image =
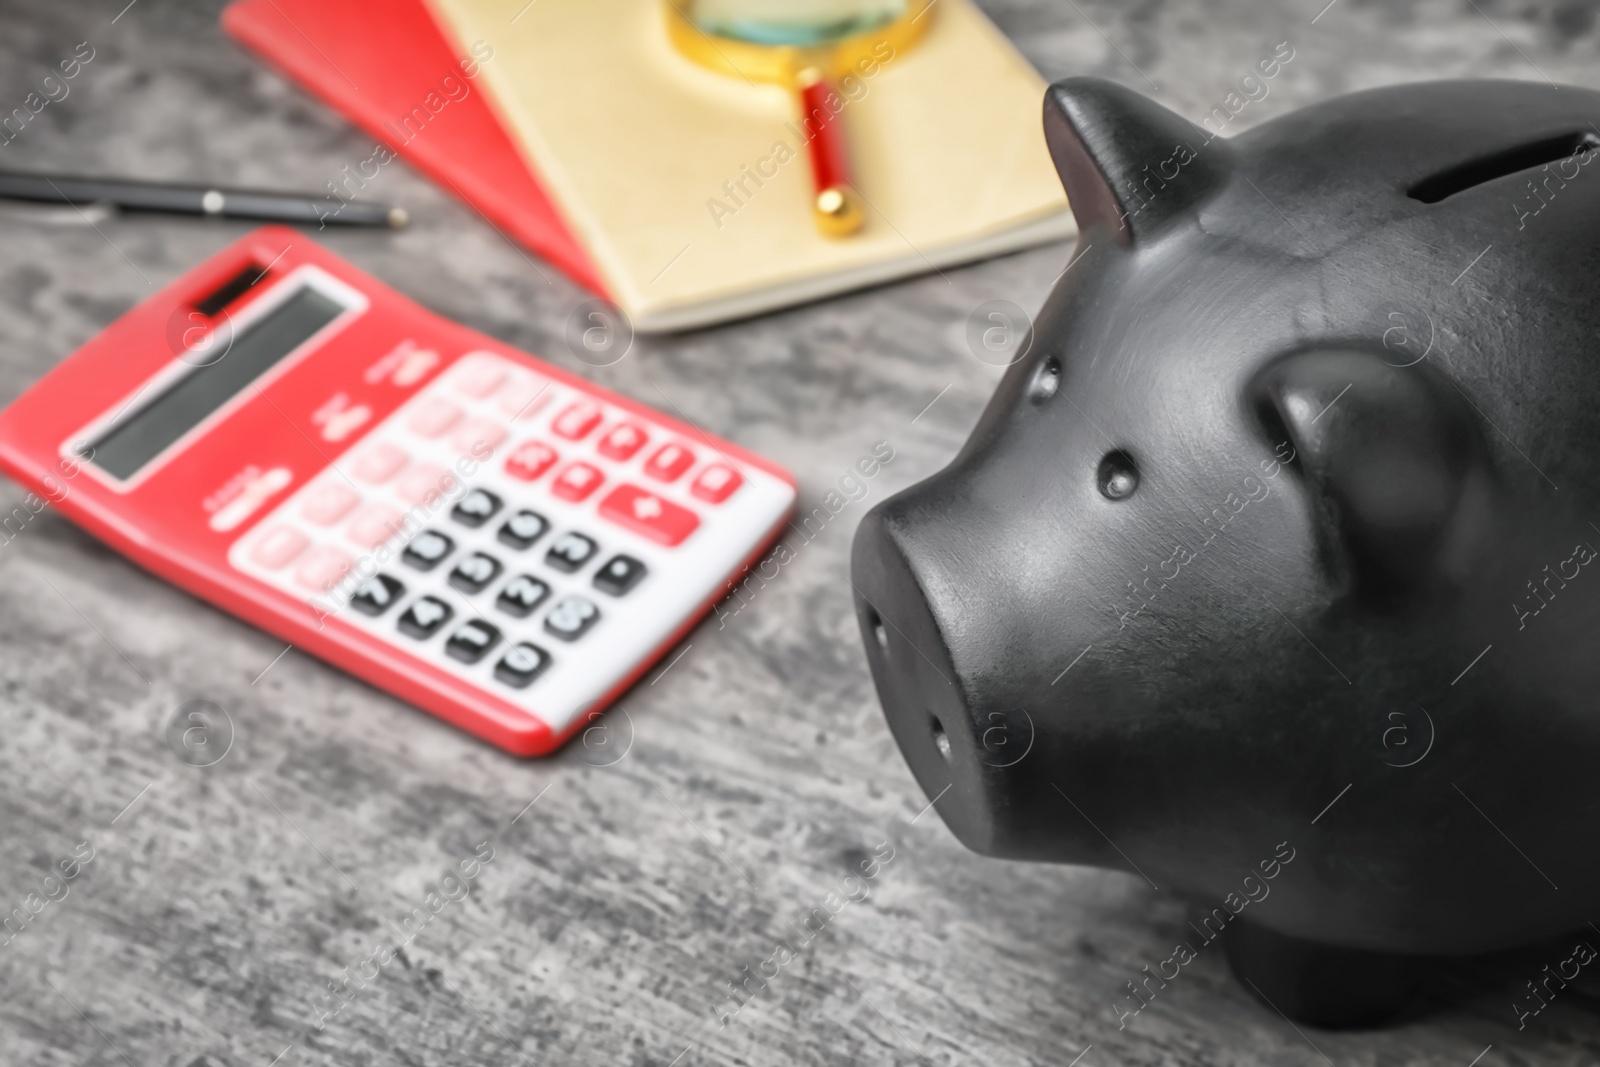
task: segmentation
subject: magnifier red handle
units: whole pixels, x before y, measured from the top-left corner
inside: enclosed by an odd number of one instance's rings
[[[861,201],[850,175],[848,147],[841,115],[829,107],[828,99],[843,100],[830,83],[814,69],[801,73],[798,92],[804,128],[809,139],[808,150],[813,176],[813,217],[818,230],[830,238],[847,236],[859,230],[865,219]]]

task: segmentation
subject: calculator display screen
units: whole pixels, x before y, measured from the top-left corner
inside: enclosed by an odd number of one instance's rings
[[[159,395],[90,443],[92,462],[119,478],[128,478],[342,313],[347,306],[312,288],[303,287],[276,308],[240,331],[222,356],[184,375]]]

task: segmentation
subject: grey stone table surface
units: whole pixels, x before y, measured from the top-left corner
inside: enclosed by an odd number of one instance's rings
[[[895,459],[763,589],[735,614],[692,632],[672,667],[623,699],[608,736],[540,761],[516,760],[178,591],[110,551],[47,508],[0,544],[0,912],[23,907],[60,859],[93,857],[0,951],[0,1065],[130,1065],[829,1064],[1592,1064],[1600,1057],[1595,984],[1578,985],[1519,1032],[1510,1003],[1539,966],[1480,963],[1449,974],[1437,1010],[1380,1033],[1302,1032],[1242,991],[1218,954],[1203,955],[1123,1029],[1111,1004],[1142,966],[1165,957],[1185,924],[1183,902],[1123,873],[1002,863],[969,854],[947,832],[902,763],[879,712],[859,645],[845,573],[852,530],[871,503],[935,470],[955,453],[999,376],[967,350],[964,325],[975,306],[998,297],[1035,309],[1071,251],[1061,244],[682,337],[642,339],[619,365],[595,371],[565,350],[564,323],[585,294],[510,246],[474,213],[399,164],[384,170],[372,195],[409,206],[416,222],[406,231],[324,233],[325,245],[435,310],[707,427],[794,469],[808,510],[880,439]],[[1047,77],[1089,72],[1123,80],[1198,121],[1282,41],[1295,56],[1229,133],[1340,91],[1428,77],[1489,75],[1600,86],[1594,4],[1577,0],[1291,0],[983,0],[985,9]],[[69,87],[0,150],[0,165],[310,189],[371,153],[371,139],[247,56],[217,29],[217,4],[139,0],[3,0],[0,4],[0,112],[9,113],[84,41],[94,54]],[[147,218],[82,220],[8,208],[0,213],[0,401],[8,402],[137,301],[247,230],[243,224]],[[205,769],[179,763],[165,740],[173,709],[196,698],[225,707],[236,731],[227,757]],[[806,944],[793,932],[873,850],[893,859]],[[727,987],[759,969],[781,939],[797,943],[775,978],[736,1014]],[[364,964],[416,908],[427,920],[400,950]],[[4,484],[0,510],[23,497]]]

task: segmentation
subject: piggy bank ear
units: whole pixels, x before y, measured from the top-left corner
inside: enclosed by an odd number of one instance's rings
[[[1441,380],[1421,366],[1398,367],[1367,351],[1317,350],[1287,356],[1266,367],[1252,383],[1259,415],[1279,453],[1307,482],[1318,505],[1327,548],[1332,549],[1361,591],[1381,598],[1440,581],[1464,580],[1489,530],[1492,482],[1473,412]]]
[[[1119,244],[1130,245],[1175,218],[1186,214],[1226,183],[1232,165],[1229,145],[1146,97],[1108,80],[1077,76],[1054,83],[1047,90],[1044,107],[1045,139],[1081,232],[1103,226]]]

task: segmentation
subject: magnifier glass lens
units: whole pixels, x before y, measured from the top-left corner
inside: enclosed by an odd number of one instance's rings
[[[905,13],[908,0],[694,0],[685,7],[691,20],[705,33],[761,45],[805,47],[822,46],[852,35],[869,31],[892,21]]]

